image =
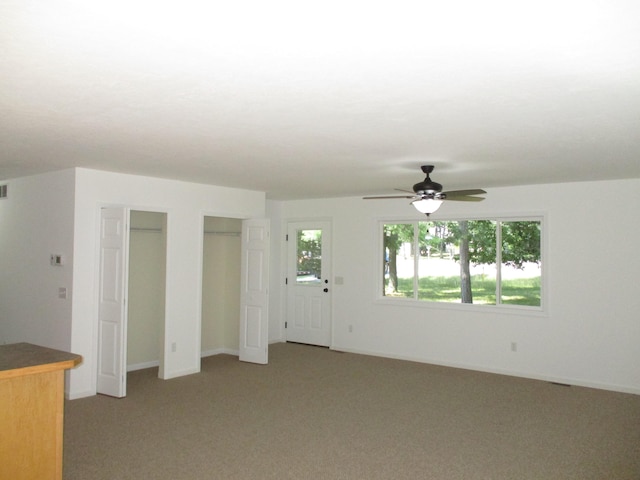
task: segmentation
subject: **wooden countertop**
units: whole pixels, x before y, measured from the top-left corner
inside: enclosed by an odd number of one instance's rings
[[[41,373],[72,368],[79,364],[83,360],[80,355],[70,353],[26,343],[15,343],[17,344],[4,345],[0,346],[0,379],[5,379],[25,375]]]

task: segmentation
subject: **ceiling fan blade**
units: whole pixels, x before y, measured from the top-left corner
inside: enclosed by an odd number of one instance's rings
[[[434,165],[425,165],[420,168],[426,175],[424,181],[418,183],[413,186],[413,191],[395,188],[396,191],[405,193],[410,195],[368,196],[362,198],[366,200],[373,199],[386,199],[435,200],[449,200],[456,201],[477,202],[482,201],[486,198],[476,196],[488,193],[482,189],[471,189],[442,192],[443,188],[442,185],[431,180],[429,175],[434,169]]]
[[[409,194],[415,195],[415,192],[407,190],[395,188],[394,190],[402,192],[411,193]]]
[[[392,199],[397,198],[408,199],[412,199],[417,197],[414,195],[409,195],[401,196],[395,195],[397,196],[373,196],[363,197],[363,199]]]
[[[483,197],[467,196],[456,196],[450,197],[447,195],[448,196],[444,199],[447,201],[462,201],[473,202],[477,202],[485,200],[485,198]]]
[[[470,189],[466,190],[460,190],[443,192],[449,200],[452,197],[462,196],[475,195],[486,194],[487,192],[485,190],[479,189]]]

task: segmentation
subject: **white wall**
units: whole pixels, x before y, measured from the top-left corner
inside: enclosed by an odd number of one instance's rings
[[[71,371],[69,397],[74,398],[94,394],[96,390],[97,307],[98,277],[98,221],[100,207],[108,205],[123,205],[138,210],[167,212],[167,243],[166,326],[164,334],[164,353],[165,357],[163,378],[170,378],[199,371],[200,359],[200,331],[203,221],[204,215],[238,218],[263,217],[265,212],[265,193],[84,169],[76,169],[74,247],[73,297],[71,350],[84,356],[83,366]],[[170,352],[172,343],[177,344],[176,352]]]
[[[0,200],[0,282],[0,343],[28,342],[51,348],[68,351],[71,345],[70,336],[72,300],[73,246],[73,228],[74,170],[64,170],[56,173],[27,177],[1,182],[8,185],[8,197]],[[51,253],[64,255],[64,266],[50,266]],[[68,299],[62,299],[57,296],[60,287],[68,289]]]
[[[377,302],[378,250],[378,220],[425,219],[404,200],[364,200],[357,198],[279,202],[269,202],[268,210],[274,224],[284,229],[287,219],[330,217],[333,225],[333,273],[344,278],[344,285],[333,285],[333,348],[337,349],[523,376],[636,393],[640,393],[640,297],[636,280],[640,267],[637,244],[640,237],[640,180],[630,180],[546,185],[488,189],[487,200],[481,203],[446,202],[433,219],[457,216],[544,214],[546,237],[545,269],[547,314],[529,315],[478,307],[444,308],[435,304],[400,306]],[[272,282],[271,292],[278,300],[272,302],[270,331],[272,340],[285,338],[284,285]],[[280,258],[272,258],[273,279],[284,278],[284,252],[281,239],[274,237],[273,252]],[[518,342],[518,352],[511,352],[511,342]]]
[[[272,235],[271,286],[269,341],[284,340],[284,277],[285,259],[282,232],[286,230],[286,220],[319,217],[333,219],[333,273],[344,278],[344,285],[333,285],[333,348],[511,374],[640,393],[640,300],[636,280],[640,267],[637,245],[640,234],[640,179],[491,189],[484,203],[446,202],[434,218],[459,215],[546,214],[547,248],[546,262],[548,314],[543,316],[519,315],[507,312],[449,309],[431,305],[416,307],[376,304],[377,220],[422,219],[405,201],[366,201],[356,198],[267,203]],[[246,218],[265,216],[264,193],[83,169],[75,169],[7,181],[10,198],[0,200],[0,292],[0,343],[27,341],[84,355],[83,365],[71,371],[68,393],[72,398],[95,393],[95,369],[98,262],[98,218],[101,205],[125,205],[135,209],[168,212],[166,313],[169,321],[165,332],[166,378],[196,371],[199,367],[203,216]],[[66,266],[53,267],[48,263],[51,252],[66,255]],[[58,287],[69,287],[69,300],[58,299]],[[179,347],[175,354],[166,347],[174,341]],[[518,352],[510,352],[510,343],[518,342]]]

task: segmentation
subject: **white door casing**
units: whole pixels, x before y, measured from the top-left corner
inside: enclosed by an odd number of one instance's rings
[[[122,207],[116,208],[102,208],[100,216],[100,267],[98,329],[97,393],[104,394],[120,398],[126,396],[126,347],[127,317],[126,300],[128,268],[129,209]]]
[[[251,219],[243,221],[242,230],[241,284],[240,331],[239,360],[247,362],[263,364],[268,364],[268,301],[270,234],[270,224],[268,219]]]
[[[331,342],[331,248],[331,225],[329,221],[306,221],[288,223],[287,236],[287,312],[286,335],[287,341],[323,346],[330,346]],[[300,271],[305,260],[300,257],[318,255],[314,252],[300,253],[304,246],[298,247],[299,232],[311,233],[320,231],[320,255],[313,267],[319,270],[312,272]],[[316,267],[319,261],[320,268]]]

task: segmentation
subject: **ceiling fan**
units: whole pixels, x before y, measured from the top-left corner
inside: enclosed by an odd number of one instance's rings
[[[444,200],[463,201],[468,201],[475,202],[484,200],[484,197],[478,197],[473,195],[487,194],[485,190],[479,189],[458,190],[454,191],[442,192],[443,187],[440,183],[435,182],[430,179],[430,174],[434,169],[434,165],[422,165],[421,170],[427,175],[423,181],[413,185],[413,195],[373,196],[363,197],[363,199],[382,199],[399,198],[414,199],[411,203],[419,212],[424,213],[428,216],[436,211],[440,206]],[[396,189],[408,193],[411,191]]]

